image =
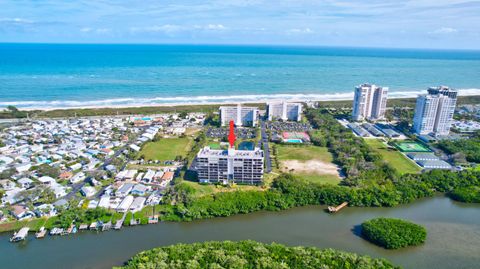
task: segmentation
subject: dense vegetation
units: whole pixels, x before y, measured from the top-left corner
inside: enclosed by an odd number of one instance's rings
[[[327,146],[334,157],[334,161],[342,167],[344,173],[350,178],[356,177],[361,178],[373,178],[380,180],[387,178],[392,178],[396,176],[396,171],[392,168],[382,161],[381,155],[370,148],[363,139],[354,135],[350,130],[345,128],[340,124],[336,120],[331,113],[324,109],[316,110],[308,108],[305,112],[306,117],[317,130],[310,132],[311,139],[312,143],[318,146]]]
[[[472,186],[468,187],[460,187],[452,191],[449,195],[451,198],[457,201],[469,203],[480,203],[480,187],[476,186]]]
[[[443,140],[439,142],[438,146],[445,151],[450,154],[464,154],[467,161],[472,162],[480,163],[480,136],[478,133],[476,136],[470,139],[464,139],[451,141],[447,140]]]
[[[209,242],[189,244],[179,244],[171,246],[157,248],[147,251],[142,252],[133,257],[123,268],[130,269],[139,268],[260,268],[327,268],[331,269],[340,268],[361,268],[365,269],[372,268],[378,269],[385,268],[400,268],[383,259],[374,259],[367,256],[360,256],[356,254],[343,252],[330,249],[320,250],[313,247],[289,247],[279,244],[264,244],[253,241],[243,241],[237,242],[225,241],[223,242]]]
[[[179,184],[167,194],[164,201],[168,204],[173,201],[175,205],[168,205],[163,208],[163,219],[176,221],[228,216],[241,213],[247,213],[260,210],[280,210],[298,206],[324,204],[333,205],[346,201],[352,206],[394,206],[411,202],[420,198],[432,196],[436,191],[443,192],[450,192],[460,187],[480,186],[480,171],[466,170],[458,173],[444,170],[433,170],[433,171],[421,174],[408,174],[393,180],[381,180],[375,183],[371,181],[367,183],[363,182],[357,186],[344,186],[324,185],[300,180],[289,174],[283,174],[274,180],[271,188],[267,190],[223,192],[198,197],[194,195],[195,190],[184,184]]]
[[[361,233],[363,237],[373,243],[388,249],[396,249],[408,246],[415,246],[421,244],[425,241],[427,233],[425,228],[417,224],[405,220],[389,218],[376,218],[362,223],[361,228],[362,228]]]
[[[5,110],[4,111],[0,111],[0,118],[26,118],[28,114],[26,113],[28,112],[18,110],[15,106],[7,106]]]

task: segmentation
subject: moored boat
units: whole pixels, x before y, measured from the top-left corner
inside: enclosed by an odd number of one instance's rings
[[[28,233],[28,232],[30,228],[26,227],[24,227],[19,230],[19,231],[14,233],[14,235],[10,238],[10,242],[18,242],[23,240],[27,237]]]

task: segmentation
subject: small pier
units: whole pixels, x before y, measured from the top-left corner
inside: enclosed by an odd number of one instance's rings
[[[51,229],[49,234],[52,235],[59,235],[63,234],[64,230],[63,228],[53,228]]]
[[[140,219],[136,219],[132,218],[130,221],[130,226],[133,226],[141,224],[140,223]]]
[[[347,202],[343,202],[343,203],[335,207],[331,206],[328,207],[328,212],[331,213],[335,213],[339,211],[348,205],[348,203]]]
[[[45,227],[42,226],[39,230],[35,235],[36,238],[39,239],[44,238],[47,232],[47,229],[46,231]]]
[[[17,242],[25,240],[28,234],[28,231],[31,229],[27,227],[24,227],[19,230],[19,231],[14,233],[12,237],[10,238],[10,242]]]
[[[128,212],[127,210],[126,213],[125,211],[121,219],[116,222],[113,228],[116,230],[120,230],[122,227],[124,221]]]
[[[97,222],[92,222],[89,227],[90,230],[97,230],[98,229],[97,224]]]
[[[112,222],[110,221],[108,222],[103,224],[102,227],[102,232],[105,231],[107,231],[111,229],[112,227]]]

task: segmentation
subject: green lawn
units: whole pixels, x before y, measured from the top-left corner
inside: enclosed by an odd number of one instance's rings
[[[337,185],[339,184],[341,180],[338,176],[332,175],[323,175],[304,173],[294,173],[297,177],[313,183],[328,184]]]
[[[366,143],[370,146],[376,151],[380,153],[385,161],[387,162],[393,167],[401,174],[412,173],[417,173],[422,169],[412,161],[395,149],[387,148],[387,145],[380,140],[376,139],[365,139]]]
[[[143,146],[137,157],[144,156],[145,160],[157,160],[161,161],[174,160],[176,156],[180,155],[185,157],[191,148],[193,143],[192,138],[188,137],[183,138],[160,138],[160,140],[155,142],[149,142]]]
[[[277,145],[277,152],[279,160],[291,160],[306,161],[315,159],[320,161],[327,162],[333,162],[333,157],[326,147],[308,146],[297,146],[281,145]]]
[[[277,149],[278,159],[280,163],[291,160],[296,160],[303,163],[310,161],[316,161],[327,164],[331,164],[333,160],[333,157],[326,147],[319,147],[311,145],[294,146],[288,145],[276,145]],[[301,171],[297,170],[292,172],[297,177],[314,183],[331,184],[337,185],[341,180],[339,176],[328,173],[322,172],[322,169],[314,171]]]
[[[247,185],[241,185],[225,186],[210,184],[200,184],[196,182],[194,182],[185,180],[180,183],[180,184],[184,184],[194,188],[195,190],[194,196],[199,197],[216,193],[221,192],[244,191],[256,190],[259,191],[265,190],[265,189],[259,186]]]

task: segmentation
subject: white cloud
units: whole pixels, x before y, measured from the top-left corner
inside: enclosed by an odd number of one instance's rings
[[[98,34],[103,34],[108,33],[112,30],[108,28],[99,28],[94,31]]]
[[[0,23],[4,23],[21,24],[29,24],[34,23],[34,21],[26,19],[20,18],[0,18]]]
[[[84,27],[80,29],[80,32],[84,32],[85,33],[93,31],[92,30],[92,28],[88,27]]]
[[[227,28],[224,25],[220,24],[209,24],[204,27],[205,30],[224,30]]]
[[[308,28],[293,28],[286,31],[287,34],[311,34],[315,32],[311,29],[307,27]]]
[[[217,24],[197,25],[190,26],[171,24],[167,24],[163,25],[158,25],[143,27],[130,27],[130,31],[134,33],[137,32],[162,32],[166,34],[173,34],[179,32],[194,31],[198,30],[207,31],[222,31],[228,29],[228,28],[221,24]]]
[[[429,33],[432,34],[449,34],[458,32],[458,30],[454,28],[448,27],[442,27],[440,28],[435,30]]]

